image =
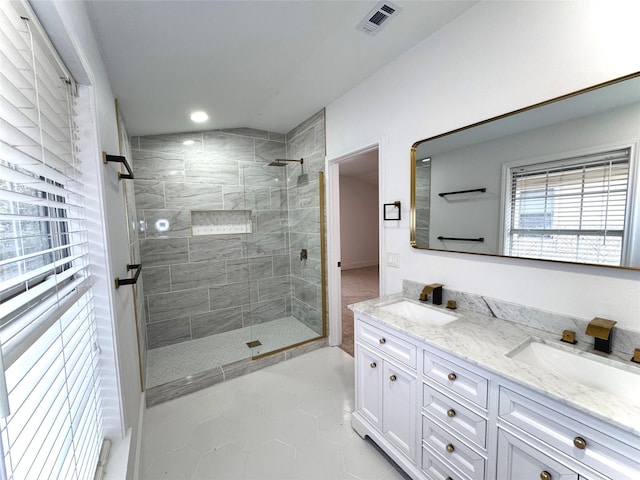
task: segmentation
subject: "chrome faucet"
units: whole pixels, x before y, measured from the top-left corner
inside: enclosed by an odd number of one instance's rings
[[[428,295],[432,293],[432,303],[435,305],[442,305],[442,290],[443,284],[433,283],[435,284],[426,285],[420,294],[419,299],[421,301],[428,301]]]
[[[598,317],[596,317],[588,324],[585,334],[594,337],[594,350],[606,353],[611,353],[612,349],[613,326],[618,322]]]

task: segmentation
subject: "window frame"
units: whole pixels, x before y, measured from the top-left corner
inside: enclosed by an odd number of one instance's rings
[[[636,192],[639,185],[638,174],[638,153],[640,149],[640,141],[634,140],[622,141],[622,142],[599,145],[577,150],[535,157],[531,157],[508,162],[502,164],[501,186],[499,248],[500,255],[505,257],[564,263],[583,264],[606,267],[629,268],[639,268],[640,264],[635,265],[634,260],[640,252],[640,238],[634,243],[633,239],[637,234],[640,227],[640,221],[636,222],[634,218],[640,214],[640,192]],[[629,148],[629,163],[624,226],[622,237],[620,264],[615,265],[600,263],[591,263],[540,257],[529,257],[510,255],[508,251],[508,246],[510,229],[509,220],[511,193],[512,171],[518,168],[556,162],[567,161],[568,165],[575,159],[575,165],[581,164],[580,157],[585,157],[611,151],[625,150]]]

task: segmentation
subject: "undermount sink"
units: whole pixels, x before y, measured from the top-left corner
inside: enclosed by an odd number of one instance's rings
[[[421,323],[437,326],[446,324],[457,319],[456,316],[437,310],[437,309],[424,306],[406,300],[403,300],[380,307],[381,310]]]
[[[639,404],[638,392],[640,392],[640,369],[632,365],[618,365],[615,361],[598,356],[594,354],[558,345],[549,344],[537,339],[531,339],[506,355],[511,358],[537,368],[551,371],[564,378],[601,391],[609,394],[613,397],[622,397],[635,404]]]

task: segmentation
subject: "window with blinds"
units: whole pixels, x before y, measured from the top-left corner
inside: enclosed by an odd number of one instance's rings
[[[78,127],[74,122],[74,83],[54,51],[30,9],[23,2],[0,2],[0,214],[0,357],[3,374],[0,378],[0,442],[1,449],[0,479],[93,479],[103,436],[99,378],[97,364],[98,347],[89,267],[82,168],[76,144]]]
[[[505,255],[607,265],[621,265],[624,253],[625,224],[630,163],[630,147],[546,163],[528,165],[510,169],[505,224]]]

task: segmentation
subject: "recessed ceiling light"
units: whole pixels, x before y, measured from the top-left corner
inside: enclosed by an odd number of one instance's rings
[[[196,111],[198,112],[193,112],[190,116],[191,120],[197,123],[205,122],[209,117],[207,113],[202,111]]]
[[[194,140],[186,140],[182,142],[184,143],[182,144],[189,146],[194,144],[195,143]]]

